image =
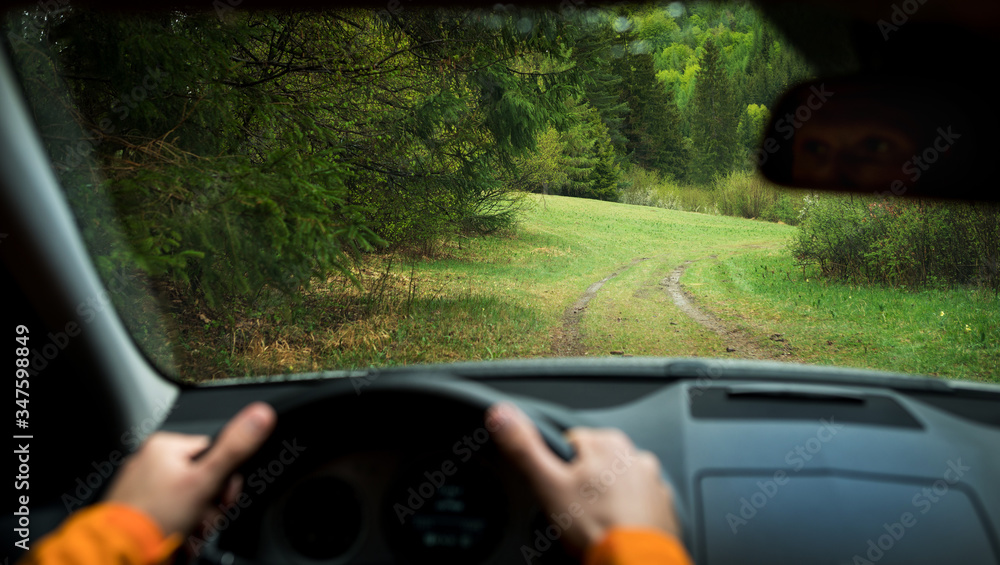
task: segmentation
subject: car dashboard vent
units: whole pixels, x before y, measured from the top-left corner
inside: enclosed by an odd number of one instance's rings
[[[727,419],[808,420],[833,417],[839,422],[918,429],[924,428],[908,411],[895,400],[885,395],[830,392],[819,392],[811,390],[760,388],[749,386],[734,386],[730,387],[690,388],[689,393],[692,417],[696,419]]]

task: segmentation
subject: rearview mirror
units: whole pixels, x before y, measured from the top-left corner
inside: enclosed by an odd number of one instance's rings
[[[973,93],[954,84],[935,84],[913,80],[854,78],[803,83],[787,92],[776,106],[755,157],[763,176],[778,184],[800,188],[850,191],[892,196],[999,200],[995,182],[990,182],[998,149],[992,129],[996,123],[996,109],[972,104]],[[979,114],[974,121],[970,110]]]

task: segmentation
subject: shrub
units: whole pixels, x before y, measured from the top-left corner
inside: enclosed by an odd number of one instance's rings
[[[773,185],[757,173],[746,171],[734,171],[716,181],[714,191],[720,214],[792,224],[798,223],[798,212],[795,208],[793,192]]]
[[[966,284],[998,289],[1000,285],[997,264],[1000,257],[1000,206],[915,200],[885,200],[875,196],[809,195],[803,201],[801,228],[791,250],[800,263],[817,265],[825,275],[842,280],[912,287],[931,284]]]
[[[632,165],[623,176],[622,187],[619,201],[625,203],[652,206],[675,210],[719,214],[711,191],[702,188],[678,185],[671,179],[655,171],[645,169],[637,165]]]
[[[727,215],[795,225],[799,223],[801,211],[800,202],[802,191],[779,188],[754,173],[746,172],[733,172],[718,180],[713,189],[679,185],[656,172],[632,165],[624,174],[619,201],[623,203],[658,207],[675,210]]]

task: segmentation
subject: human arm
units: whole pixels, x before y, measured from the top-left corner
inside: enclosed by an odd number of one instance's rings
[[[586,565],[620,565],[640,563],[665,563],[690,564],[690,559],[679,539],[681,531],[674,507],[673,492],[662,479],[659,461],[651,452],[639,450],[621,430],[580,428],[569,430],[566,435],[577,454],[573,461],[565,462],[552,453],[529,418],[511,404],[498,404],[487,412],[488,425],[499,448],[526,477],[546,511],[561,529],[560,538],[571,553],[581,556]]]
[[[272,407],[256,402],[245,408],[227,424],[211,448],[209,438],[162,432],[153,434],[139,450],[127,460],[115,478],[104,501],[78,512],[51,534],[42,540],[20,561],[21,565],[103,564],[112,563],[143,565],[161,563],[175,551],[185,535],[203,520],[211,520],[220,510],[211,503],[221,495],[222,507],[232,502],[240,491],[241,479],[233,474],[237,466],[257,450],[273,429],[276,417]]]

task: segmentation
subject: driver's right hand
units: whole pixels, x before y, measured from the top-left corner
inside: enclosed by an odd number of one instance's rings
[[[490,408],[486,413],[487,424],[499,448],[526,476],[536,493],[547,514],[554,517],[553,522],[570,523],[561,536],[569,551],[581,556],[589,547],[600,542],[612,527],[656,529],[679,538],[681,530],[674,506],[674,496],[670,487],[663,481],[659,461],[652,453],[638,449],[624,433],[616,429],[573,428],[565,435],[577,454],[574,460],[566,463],[551,451],[528,416],[511,403],[501,403]]]

